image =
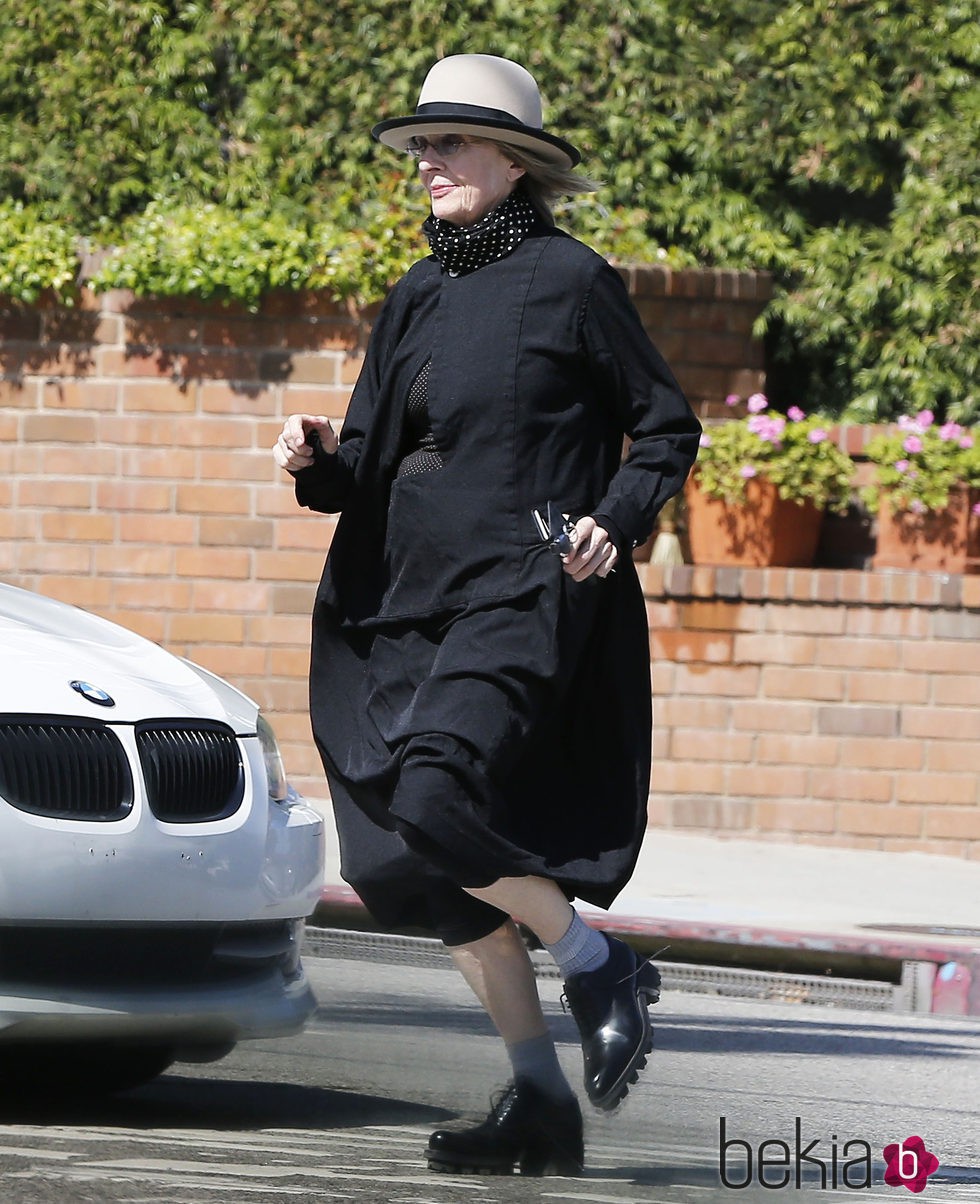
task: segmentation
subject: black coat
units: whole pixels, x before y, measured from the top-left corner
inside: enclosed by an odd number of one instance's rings
[[[417,263],[393,289],[379,314],[334,457],[318,452],[313,466],[296,475],[297,499],[311,509],[341,514],[316,600],[310,698],[314,730],[335,795],[350,796],[379,832],[393,829],[442,872],[470,887],[519,873],[553,876],[570,893],[607,906],[631,874],[645,826],[650,750],[650,698],[645,610],[629,551],[651,532],[661,505],[680,489],[695,458],[700,428],[668,368],[651,343],[616,271],[580,242],[542,225],[505,258],[454,279],[432,257]],[[530,511],[548,502],[575,517],[591,513],[622,550],[616,574],[582,583],[571,582],[554,551],[542,545]],[[395,479],[408,388],[429,357],[428,414],[445,465],[439,471]],[[364,894],[386,874],[361,827],[344,849],[345,875]],[[398,914],[418,922],[425,911],[409,906]]]

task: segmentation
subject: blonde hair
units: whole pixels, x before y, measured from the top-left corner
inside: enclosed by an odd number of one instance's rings
[[[518,184],[540,215],[550,224],[554,225],[553,204],[562,197],[596,191],[599,186],[595,181],[575,173],[572,169],[558,166],[533,149],[514,145],[502,140],[492,139],[503,154],[525,170],[525,174]]]

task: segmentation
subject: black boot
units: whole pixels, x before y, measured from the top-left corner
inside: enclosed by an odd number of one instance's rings
[[[609,947],[609,958],[599,969],[569,975],[564,994],[581,1035],[584,1061],[584,1082],[589,1099],[598,1108],[609,1111],[619,1103],[646,1064],[646,1057],[654,1047],[648,1007],[660,998],[660,974],[651,962],[642,962],[627,944],[606,934]]]
[[[520,1174],[533,1176],[550,1175],[576,1176],[582,1172],[584,1161],[583,1122],[577,1098],[558,1103],[527,1080],[516,1078],[493,1103],[490,1115],[480,1125],[462,1130],[439,1129],[431,1135],[426,1153],[430,1169],[443,1172],[468,1172],[488,1174],[511,1174],[516,1166]]]

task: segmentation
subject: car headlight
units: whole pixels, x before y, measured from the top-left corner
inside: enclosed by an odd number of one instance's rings
[[[264,757],[270,799],[280,802],[285,801],[289,793],[289,788],[283,763],[277,740],[271,726],[260,713],[257,718],[256,727],[257,734]]]

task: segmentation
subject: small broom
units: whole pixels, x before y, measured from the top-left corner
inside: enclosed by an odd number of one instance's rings
[[[661,565],[679,565],[685,563],[680,541],[676,532],[678,497],[674,496],[666,503],[660,512],[658,533],[655,539],[650,557],[650,563]]]

